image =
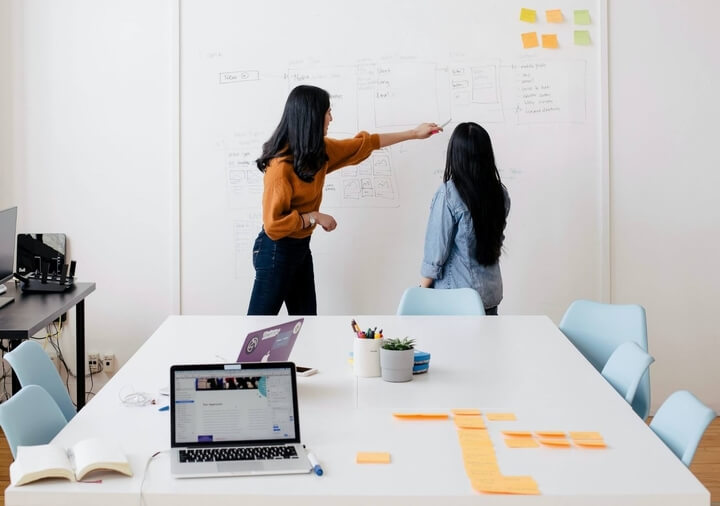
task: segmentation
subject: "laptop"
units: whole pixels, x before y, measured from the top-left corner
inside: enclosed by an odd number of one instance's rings
[[[265,363],[245,363],[190,365],[172,365],[170,375],[171,475],[176,478],[308,473],[313,468],[300,441],[295,365],[291,362],[269,362]]]
[[[288,361],[292,349],[304,322],[304,318],[295,320],[249,333],[246,338],[236,361],[239,362],[263,362]]]

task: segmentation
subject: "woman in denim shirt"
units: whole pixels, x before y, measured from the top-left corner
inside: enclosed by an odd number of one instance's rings
[[[497,307],[503,296],[503,287],[499,264],[507,216],[510,208],[510,198],[496,168],[491,141],[487,131],[476,123],[460,123],[453,132],[448,147],[443,183],[436,192],[432,202],[425,240],[424,257],[421,269],[421,286],[447,289],[452,288],[471,287],[479,293],[484,303],[486,314],[497,315]]]

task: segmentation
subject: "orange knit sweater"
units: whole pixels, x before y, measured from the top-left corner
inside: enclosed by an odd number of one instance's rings
[[[319,211],[326,174],[330,173],[345,166],[357,164],[366,159],[374,150],[379,148],[379,135],[360,132],[354,138],[342,140],[325,138],[326,151],[329,158],[328,162],[315,176],[313,182],[305,182],[298,178],[293,169],[292,161],[287,158],[275,158],[271,160],[266,169],[264,177],[263,210],[263,223],[266,234],[274,241],[285,237],[304,238],[312,234],[314,227],[303,228],[302,214],[314,211]]]

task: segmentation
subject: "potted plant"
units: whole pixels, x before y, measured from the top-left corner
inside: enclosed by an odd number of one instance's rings
[[[386,381],[393,382],[404,382],[412,380],[412,376],[414,361],[414,346],[415,340],[407,337],[403,338],[384,339],[380,352],[381,377]]]

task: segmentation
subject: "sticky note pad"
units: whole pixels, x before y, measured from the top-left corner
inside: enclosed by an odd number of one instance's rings
[[[591,21],[590,14],[588,10],[574,10],[574,23],[577,25],[590,25]]]
[[[536,32],[529,32],[521,34],[523,46],[523,48],[527,49],[537,47],[539,46],[537,34]]]
[[[576,440],[601,440],[603,439],[602,435],[598,432],[589,432],[586,431],[582,432],[570,432],[569,434],[571,439]]]
[[[476,409],[452,409],[451,411],[453,415],[474,415],[478,416],[481,415],[481,411]]]
[[[390,453],[384,452],[358,452],[356,456],[356,463],[361,464],[371,463],[378,464],[390,464]]]
[[[536,21],[536,11],[532,9],[522,8],[521,9],[520,16],[520,20],[524,22],[533,23],[537,22]]]
[[[530,437],[514,437],[510,438],[505,438],[505,443],[507,447],[512,448],[535,448],[539,446],[538,442],[534,438]]]
[[[551,10],[545,10],[546,18],[547,23],[563,23],[563,15],[561,9],[555,9]]]
[[[547,446],[554,447],[561,447],[566,448],[571,446],[569,441],[564,438],[558,438],[555,437],[551,438],[543,438],[539,439],[540,444]]]
[[[457,427],[467,429],[484,429],[485,425],[483,420],[481,416],[463,415],[458,416],[454,416],[454,420]]]
[[[393,413],[393,416],[398,418],[410,420],[419,420],[442,419],[448,419],[449,415],[446,413]]]
[[[591,45],[590,33],[586,30],[575,30],[574,33],[574,41],[575,45],[586,46]]]
[[[564,438],[565,436],[565,432],[559,431],[536,431],[536,435],[543,438],[550,438],[557,437]]]
[[[516,421],[516,416],[512,413],[486,413],[486,416],[489,421]]]
[[[541,38],[542,40],[542,47],[548,49],[558,49],[558,40],[556,34],[542,34]]]
[[[510,437],[532,437],[532,433],[530,431],[508,430],[503,430],[502,432],[505,436]]]
[[[576,446],[586,448],[606,448],[606,443],[602,440],[595,440],[597,439],[589,440],[584,440],[574,439],[573,441]]]

